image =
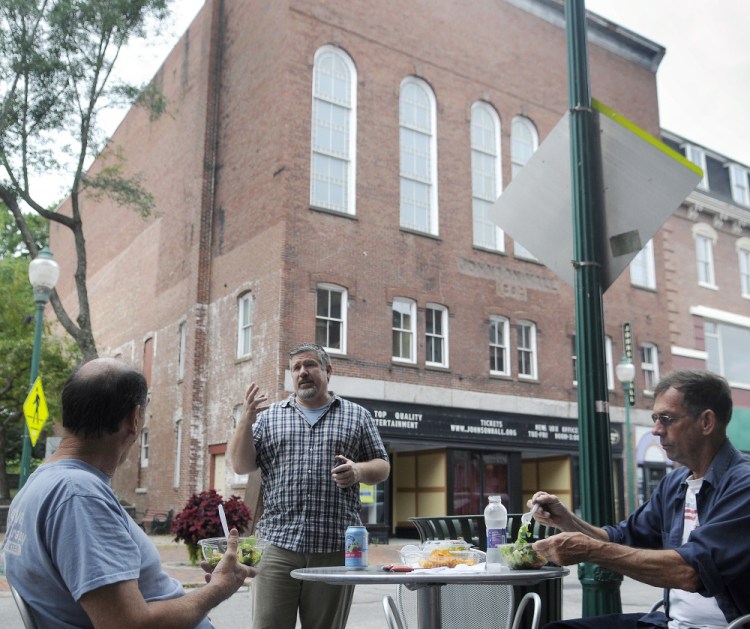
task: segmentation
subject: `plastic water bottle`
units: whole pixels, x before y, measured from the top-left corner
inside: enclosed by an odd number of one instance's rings
[[[500,572],[508,569],[500,554],[500,547],[507,542],[507,512],[506,508],[502,503],[501,496],[496,495],[487,497],[489,502],[484,511],[487,539],[486,570],[494,572]]]

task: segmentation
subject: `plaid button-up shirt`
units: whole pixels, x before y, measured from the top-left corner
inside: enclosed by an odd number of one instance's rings
[[[343,550],[345,529],[351,525],[361,525],[359,483],[343,490],[337,487],[330,472],[336,465],[335,456],[341,454],[357,463],[379,458],[388,460],[388,455],[370,413],[362,407],[333,394],[333,400],[321,418],[311,427],[297,406],[294,394],[281,403],[275,403],[259,415],[253,429],[257,465],[261,471],[264,511],[258,526],[258,533],[275,545],[295,552],[319,553]]]

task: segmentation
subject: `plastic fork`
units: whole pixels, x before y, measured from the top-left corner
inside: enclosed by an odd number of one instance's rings
[[[229,532],[228,525],[224,509],[222,504],[218,504],[218,510],[222,528],[226,538],[228,539]]]
[[[528,524],[531,520],[534,514],[540,506],[537,502],[532,507],[530,511],[522,514],[521,519],[522,524]]]

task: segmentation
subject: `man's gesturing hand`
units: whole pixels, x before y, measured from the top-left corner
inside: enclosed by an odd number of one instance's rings
[[[259,387],[255,383],[251,383],[246,391],[243,406],[243,418],[246,418],[251,424],[255,423],[258,413],[268,408],[268,396],[264,393],[260,393]]]

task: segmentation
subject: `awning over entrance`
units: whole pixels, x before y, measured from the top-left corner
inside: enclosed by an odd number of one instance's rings
[[[732,417],[727,430],[728,435],[735,447],[742,451],[750,453],[750,408],[739,408],[735,407],[732,413]]]

